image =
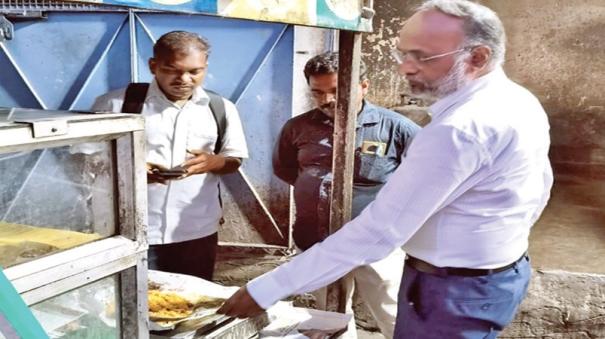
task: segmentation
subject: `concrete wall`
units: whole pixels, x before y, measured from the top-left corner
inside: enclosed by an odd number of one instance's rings
[[[493,0],[484,2],[500,14],[505,24],[509,38],[506,70],[511,77],[528,88],[539,97],[548,113],[552,129],[552,144],[551,157],[558,178],[568,184],[581,180],[592,183],[576,191],[576,199],[570,198],[568,204],[602,209],[605,204],[605,43],[605,2],[598,0],[569,1],[539,0],[526,1],[520,0],[502,2]],[[605,218],[601,224],[605,227]]]

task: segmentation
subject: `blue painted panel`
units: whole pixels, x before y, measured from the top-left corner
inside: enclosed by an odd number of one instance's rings
[[[25,83],[19,75],[14,67],[11,63],[4,51],[0,49],[0,106],[9,107],[41,108],[32,94],[27,87]]]
[[[149,29],[154,39],[158,38],[163,34],[173,30],[185,30],[195,32],[207,38],[211,45],[211,53],[209,59],[209,69],[205,82],[205,86],[235,101],[253,75],[263,59],[286,25],[263,23],[242,20],[224,19],[215,17],[182,15],[143,14],[138,15]],[[146,60],[153,54],[149,47],[138,51],[141,55],[140,68],[146,67]],[[138,35],[138,41],[145,43],[147,37]],[[142,80],[148,81],[144,76],[149,74],[141,72]],[[292,73],[288,69],[287,74]],[[141,42],[139,47],[143,47]]]
[[[138,82],[150,82],[153,77],[149,69],[148,62],[152,55],[153,46],[156,40],[160,36],[151,36],[143,29],[142,24],[138,19],[136,25],[136,39],[137,45],[138,67]]]
[[[121,26],[116,38],[110,46],[105,46],[102,48],[109,48],[106,55],[99,61],[96,67],[92,72],[89,79],[82,90],[81,96],[74,102],[73,109],[88,110],[92,105],[96,97],[114,89],[125,87],[129,83],[131,78],[130,74],[131,70],[130,65],[130,46],[129,27],[127,22]],[[128,18],[125,15],[124,19]]]
[[[130,57],[129,34],[126,13],[50,13],[47,21],[16,23],[16,39],[6,42],[6,46],[48,109],[87,109],[98,94],[123,87],[130,81]],[[206,36],[212,45],[209,69],[205,86],[218,92],[234,101],[237,100],[256,72],[268,52],[287,26],[278,24],[200,16],[138,13],[155,40],[168,31],[179,29],[194,31]],[[10,106],[39,107],[35,100],[6,57],[0,52],[1,79],[5,79],[0,86],[0,104]],[[137,40],[139,81],[151,81],[151,76],[146,61],[151,57],[153,41],[137,22]],[[290,76],[291,69],[281,69],[277,74]],[[286,38],[280,44],[293,42]],[[109,53],[103,54],[110,43]],[[285,57],[291,61],[291,53]],[[292,36],[292,29],[286,34]]]
[[[48,108],[68,109],[74,99],[114,33],[124,19],[124,14],[107,14],[91,16],[84,16],[73,13],[58,13],[50,16],[46,22],[25,22],[17,23],[15,29],[16,39],[7,44],[8,49],[42,100]]]
[[[282,126],[291,116],[292,92],[291,94],[293,59],[292,51],[293,41],[293,30],[290,26],[279,43],[268,57],[246,91],[242,95],[237,104],[243,123],[250,154],[249,158],[244,162],[242,167],[252,185],[256,189],[257,193],[266,204],[277,223],[282,226],[282,232],[286,235],[289,216],[289,186],[273,175],[271,156],[272,150]]]
[[[292,97],[291,93],[292,83],[291,71],[293,66],[292,52],[293,40],[292,27],[289,27],[279,43],[261,68],[248,89],[237,103],[241,115],[248,144],[250,148],[250,157],[243,166],[254,186],[270,184],[276,179],[272,172],[271,158],[272,148],[283,125],[292,115],[291,110]]]

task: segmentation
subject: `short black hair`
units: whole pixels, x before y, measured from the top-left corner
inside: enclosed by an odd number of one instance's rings
[[[210,51],[210,45],[207,39],[199,35],[200,34],[184,31],[172,31],[161,36],[154,45],[153,50],[153,56],[155,59],[170,55],[182,53],[186,53],[192,48],[202,52],[208,55]]]
[[[338,73],[338,64],[339,66],[338,52],[326,52],[315,56],[308,60],[305,66],[304,71],[304,75],[308,83],[310,77],[316,75],[322,75],[327,74]],[[364,62],[360,59],[360,80],[366,80],[366,66]]]

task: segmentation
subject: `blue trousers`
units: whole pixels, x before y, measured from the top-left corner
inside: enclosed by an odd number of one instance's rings
[[[508,270],[489,275],[476,277],[444,276],[433,275],[421,272],[409,266],[405,267],[398,297],[398,312],[394,338],[399,339],[466,339],[495,338],[513,319],[518,307],[526,294],[531,274],[529,259],[526,255]]]

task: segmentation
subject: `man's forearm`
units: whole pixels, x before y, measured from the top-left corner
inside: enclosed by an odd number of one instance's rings
[[[241,165],[242,161],[240,158],[230,157],[224,157],[224,166],[221,168],[212,171],[212,173],[219,174],[225,174],[234,173]]]

